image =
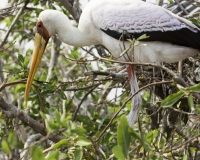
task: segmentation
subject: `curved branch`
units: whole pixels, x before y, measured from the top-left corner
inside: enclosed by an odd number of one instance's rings
[[[178,74],[164,66],[159,65],[154,63],[148,63],[132,62],[126,62],[115,60],[113,60],[105,58],[97,58],[97,60],[102,61],[106,61],[116,63],[124,64],[133,65],[148,66],[156,67],[166,71],[167,72],[172,76],[174,77],[174,82],[175,82],[185,87],[190,87],[190,85],[183,79],[184,78],[179,75],[181,74]],[[200,102],[200,94],[196,93],[193,93],[193,94]]]
[[[0,94],[0,111],[8,118],[14,118],[18,117],[19,119],[20,120],[25,124],[29,126],[38,133],[39,133],[44,136],[46,136],[47,134],[47,133],[42,124],[39,123],[24,112],[20,110],[18,110],[13,106],[10,104],[6,103],[2,96]],[[48,139],[53,140],[51,141],[57,142],[61,140],[63,138],[60,136],[55,134],[52,134],[48,135]]]
[[[101,133],[99,137],[95,140],[95,142],[99,141],[103,135],[106,131],[109,126],[110,126],[113,121],[121,111],[132,98],[137,94],[144,89],[154,85],[162,84],[173,83],[173,81],[160,81],[162,82],[157,82],[149,84],[141,88],[126,100],[125,102],[119,110],[120,111],[116,112],[112,118]]]
[[[74,8],[70,3],[69,1],[65,0],[57,0],[57,1],[62,3],[62,4],[69,12],[73,17],[78,24],[79,21],[80,15],[81,14],[77,11],[80,10],[80,8],[78,9]],[[78,7],[78,5],[75,6]]]

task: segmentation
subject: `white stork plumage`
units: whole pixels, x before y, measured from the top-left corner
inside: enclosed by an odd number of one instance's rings
[[[25,100],[27,100],[32,82],[37,69],[40,62],[49,38],[56,34],[61,41],[72,46],[87,46],[100,44],[106,47],[111,54],[118,60],[125,61],[146,62],[150,63],[171,62],[175,62],[196,54],[199,53],[200,47],[200,33],[199,28],[186,19],[180,17],[161,7],[145,2],[134,0],[94,0],[89,2],[83,11],[79,23],[78,28],[75,28],[70,21],[67,16],[60,12],[55,10],[46,10],[40,13],[36,26],[36,30],[33,54],[31,66],[27,82],[25,94]],[[141,98],[139,94],[132,98],[132,108],[128,116],[128,121],[131,127],[133,125],[138,113],[141,102]],[[129,47],[130,43],[127,39],[139,37],[145,33],[149,38],[142,40],[139,45],[136,46],[120,57],[120,53],[122,53],[124,49]],[[132,66],[128,66],[127,68],[132,94],[138,90],[138,83]]]

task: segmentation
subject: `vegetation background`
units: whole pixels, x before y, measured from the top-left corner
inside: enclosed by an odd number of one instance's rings
[[[117,159],[121,160],[128,159],[199,159],[200,148],[199,137],[199,113],[200,87],[198,83],[200,79],[200,64],[198,55],[187,59],[178,63],[157,65],[153,64],[145,64],[135,65],[143,102],[138,119],[133,127],[129,128],[126,118],[131,107],[130,96],[130,91],[125,64],[111,62],[112,57],[102,46],[93,46],[78,48],[61,43],[56,36],[52,37],[47,47],[33,84],[28,102],[25,102],[23,98],[26,80],[29,68],[33,45],[35,23],[40,12],[45,9],[55,9],[64,12],[77,27],[82,7],[88,1],[69,0],[46,0],[42,1],[36,0],[10,0],[7,7],[0,9],[0,93],[0,159],[10,159],[14,160],[23,159],[44,160],[73,159],[78,160],[85,159],[89,160],[98,159]],[[192,14],[188,13],[188,18],[198,25],[198,14]],[[162,6],[162,1],[158,2]]]

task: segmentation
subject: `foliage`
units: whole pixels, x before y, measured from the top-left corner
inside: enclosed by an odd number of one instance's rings
[[[182,67],[183,72],[182,77],[176,71],[178,67],[177,63],[160,66],[153,64],[135,66],[140,84],[140,88],[144,87],[141,94],[143,102],[137,122],[133,127],[129,127],[126,117],[131,109],[131,102],[126,103],[130,96],[130,89],[127,74],[123,72],[125,65],[111,62],[112,57],[106,52],[105,57],[106,61],[102,60],[98,54],[94,46],[81,48],[74,47],[63,44],[55,37],[50,40],[41,63],[34,79],[34,85],[32,86],[28,102],[23,101],[24,96],[25,84],[29,68],[32,51],[36,18],[42,10],[47,8],[60,10],[73,19],[72,13],[69,12],[64,4],[60,0],[55,2],[51,0],[43,1],[36,0],[30,1],[14,0],[10,7],[0,10],[0,17],[2,21],[0,23],[0,35],[2,40],[15,18],[17,14],[26,2],[27,4],[19,18],[15,23],[6,41],[0,48],[0,64],[1,69],[0,76],[1,82],[0,91],[5,101],[18,109],[9,118],[0,105],[0,159],[21,159],[45,160],[72,159],[78,160],[85,159],[89,160],[100,159],[111,159],[115,160],[136,159],[189,159],[198,159],[199,149],[199,126],[198,122],[199,116],[199,99],[200,85],[195,78],[198,74],[199,64],[199,58],[195,57],[186,60]],[[39,130],[28,122],[23,121],[20,116],[20,111],[23,111],[30,120],[42,126]],[[116,116],[116,114],[125,103],[126,105]],[[134,43],[134,45],[139,45],[139,38]],[[140,39],[148,38],[145,34]],[[127,49],[121,55],[126,54]]]

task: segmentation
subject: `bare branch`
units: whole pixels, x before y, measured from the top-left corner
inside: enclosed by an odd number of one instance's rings
[[[113,121],[121,111],[123,108],[124,110],[124,108],[129,101],[137,94],[144,89],[154,85],[165,84],[169,83],[173,83],[173,81],[160,81],[162,82],[157,82],[146,85],[141,88],[126,100],[125,102],[121,107],[118,112],[115,113],[112,118],[103,130],[100,135],[95,141],[96,142],[100,140],[103,135],[106,131],[109,126],[110,126]]]
[[[18,117],[19,119],[20,120],[25,124],[31,127],[32,129],[41,134],[44,136],[48,135],[47,134],[45,129],[44,129],[43,125],[39,123],[28,115],[27,114],[20,110],[16,111],[18,110],[13,106],[9,104],[6,103],[1,95],[0,96],[0,112],[1,110],[3,114],[8,118],[14,118]],[[50,134],[49,139],[55,142],[57,142],[62,139],[62,137],[58,135],[54,134]]]
[[[175,1],[184,13],[187,15],[190,14],[184,9],[186,8],[182,8],[184,7],[178,2],[180,1],[176,0]]]
[[[78,13],[76,9],[66,0],[55,0],[61,2],[62,4],[69,12],[73,17],[77,23],[79,22],[80,14],[81,13]]]
[[[74,115],[73,120],[74,121],[75,121],[79,110],[83,102],[87,97],[97,86],[95,86],[89,90],[82,99],[77,108]]]
[[[5,36],[2,41],[0,45],[0,48],[4,45],[7,39],[15,24],[23,12],[25,8],[28,3],[28,1],[25,1],[24,5],[22,6],[17,14],[11,24],[6,34],[5,35]]]
[[[164,66],[159,65],[154,63],[145,63],[129,62],[125,62],[116,60],[112,60],[105,58],[99,58],[96,60],[103,61],[107,61],[115,63],[127,64],[132,65],[136,65],[149,66],[156,67],[166,71],[167,72],[172,76],[174,77],[174,81],[179,84],[185,87],[190,87],[190,85],[178,74],[168,68]],[[193,93],[193,94],[200,102],[200,94],[196,93]]]

